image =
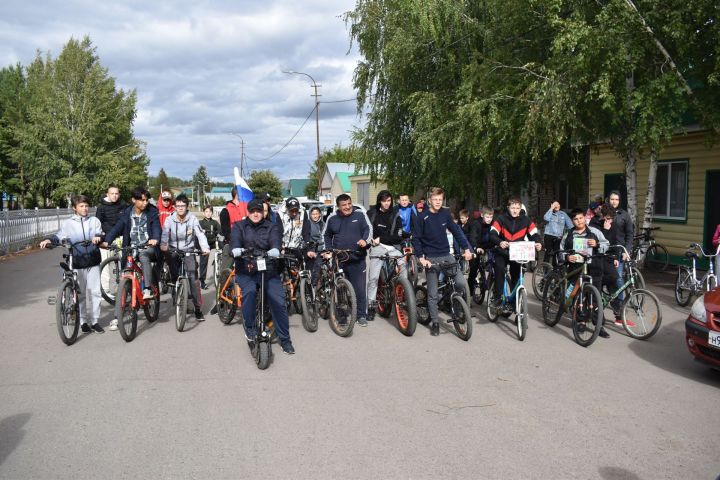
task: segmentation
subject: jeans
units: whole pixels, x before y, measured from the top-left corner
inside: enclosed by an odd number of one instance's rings
[[[619,260],[619,264],[616,268],[617,277],[616,282],[616,289],[622,287],[625,281],[623,276],[624,270],[624,262]],[[624,292],[621,292],[617,299],[621,303],[624,299]]]
[[[282,343],[290,340],[289,329],[289,320],[285,302],[285,292],[279,275],[265,273],[265,298],[269,303],[276,334]],[[242,310],[245,330],[249,333],[257,334],[256,327],[256,318],[257,286],[260,282],[262,273],[255,272],[251,274],[243,273],[236,275],[236,281],[242,291]]]
[[[520,272],[520,264],[510,261],[506,250],[502,250],[502,252],[496,252],[494,265],[495,271],[495,292],[498,298],[502,297],[503,293],[506,266],[509,262],[510,268],[510,272],[511,282],[509,286],[511,292],[519,280]]]
[[[185,264],[185,272],[190,284],[190,295],[194,305],[195,309],[199,309],[201,304],[201,295],[197,278],[197,268],[194,254],[191,256],[183,257]],[[167,260],[173,282],[177,281],[181,259],[179,257],[168,255]]]
[[[434,268],[425,270],[426,278],[428,309],[430,318],[432,323],[438,323],[438,303],[439,299],[438,284],[438,276],[439,272]],[[458,265],[455,275],[455,291],[461,294],[465,299],[465,280],[462,271]],[[452,255],[439,257],[427,258],[431,263],[454,262],[456,258]]]
[[[366,278],[366,262],[364,258],[363,259],[345,262],[340,264],[341,268],[344,270],[346,277],[351,283],[355,293],[357,302],[357,317],[367,318],[367,312]]]
[[[146,288],[150,288],[155,285],[156,278],[153,274],[153,266],[152,262],[157,260],[155,247],[147,247],[139,251],[139,258],[142,266],[142,270],[145,284]]]
[[[380,256],[389,253],[392,257],[401,258],[398,262],[400,269],[400,274],[406,278],[407,274],[405,266],[405,261],[401,252],[396,249],[388,250],[382,246],[376,246],[371,248],[370,253],[370,257],[368,261],[367,290],[367,298],[371,302],[375,300],[377,293],[377,287],[380,274],[383,266],[384,260],[379,258],[371,258],[374,256]]]

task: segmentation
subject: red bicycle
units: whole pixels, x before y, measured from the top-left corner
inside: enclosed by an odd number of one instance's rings
[[[119,249],[127,252],[127,261],[118,285],[115,307],[120,334],[127,343],[135,338],[137,331],[138,310],[142,308],[148,321],[153,322],[158,318],[160,299],[160,293],[156,281],[153,282],[151,298],[146,300],[143,296],[145,285],[141,264],[139,260],[139,251],[148,244],[141,244]],[[157,274],[153,268],[153,277],[157,281]]]

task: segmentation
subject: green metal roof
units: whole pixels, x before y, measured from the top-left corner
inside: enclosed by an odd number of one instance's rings
[[[351,183],[349,179],[349,178],[352,173],[350,172],[338,172],[337,171],[336,176],[340,181],[341,186],[344,192],[350,192],[351,188]]]

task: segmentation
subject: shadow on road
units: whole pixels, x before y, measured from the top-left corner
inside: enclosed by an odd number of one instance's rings
[[[601,477],[605,480],[640,480],[640,477],[636,474],[626,469],[619,467],[600,467],[598,471]]]
[[[32,415],[28,413],[22,413],[5,418],[0,421],[0,464],[4,463],[7,458],[17,447],[22,441],[25,435],[25,431],[23,428]]]

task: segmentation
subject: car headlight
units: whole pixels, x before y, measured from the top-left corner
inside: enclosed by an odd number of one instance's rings
[[[704,302],[704,295],[698,298],[693,304],[691,310],[690,315],[694,318],[703,323],[707,323],[707,316],[705,307]]]

